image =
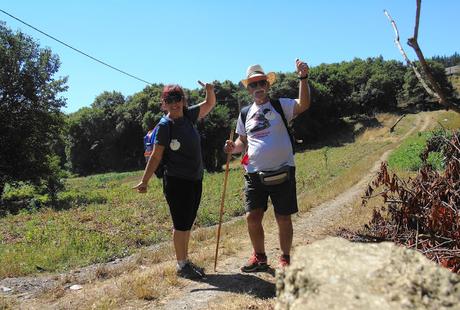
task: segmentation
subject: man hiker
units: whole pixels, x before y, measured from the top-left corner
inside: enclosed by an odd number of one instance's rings
[[[299,82],[299,95],[298,99],[281,98],[277,99],[269,98],[268,93],[270,87],[275,81],[276,77],[273,72],[266,74],[260,65],[252,65],[247,70],[246,79],[241,81],[252,97],[254,102],[240,112],[236,130],[239,136],[235,141],[227,140],[224,147],[225,153],[237,153],[246,152],[242,162],[245,169],[245,205],[248,230],[253,248],[253,253],[246,264],[240,269],[244,272],[252,272],[268,270],[267,258],[264,243],[264,229],[261,221],[267,208],[268,196],[271,199],[279,232],[279,240],[282,253],[279,259],[280,268],[290,264],[290,254],[293,237],[291,214],[298,212],[296,193],[295,166],[294,162],[292,138],[289,133],[288,125],[295,117],[309,108],[310,104],[310,92],[308,82],[308,65],[297,58],[295,64]]]

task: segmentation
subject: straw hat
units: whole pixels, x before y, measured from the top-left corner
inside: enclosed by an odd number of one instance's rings
[[[256,64],[248,67],[246,75],[247,78],[241,81],[241,82],[246,88],[249,83],[266,79],[271,86],[275,81],[276,79],[276,76],[274,72],[270,72],[267,74],[264,73],[264,71],[260,65]]]

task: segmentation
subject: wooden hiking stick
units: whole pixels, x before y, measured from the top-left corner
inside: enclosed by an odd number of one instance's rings
[[[229,162],[232,154],[228,152],[227,157],[226,164],[226,168],[224,178],[224,182],[221,200],[220,211],[219,221],[217,233],[217,241],[215,253],[214,271],[216,271],[218,252],[220,236],[222,220],[224,208],[224,202],[225,198],[227,181],[229,169]],[[232,129],[230,133],[229,141],[233,141],[234,130]]]

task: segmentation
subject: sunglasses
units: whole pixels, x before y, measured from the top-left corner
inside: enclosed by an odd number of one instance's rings
[[[179,102],[183,99],[183,96],[180,94],[172,94],[165,98],[164,97],[164,102],[167,104],[173,104]]]
[[[249,87],[253,89],[257,88],[258,86],[263,87],[265,87],[267,84],[267,80],[262,80],[254,82],[248,84],[248,88]]]

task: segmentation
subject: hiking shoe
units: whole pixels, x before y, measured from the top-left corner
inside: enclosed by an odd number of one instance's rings
[[[187,262],[184,266],[177,271],[177,275],[184,278],[192,280],[198,280],[203,279],[205,275],[204,273],[204,269],[197,266],[190,262]]]
[[[254,253],[249,259],[246,265],[242,266],[241,269],[242,272],[251,272],[264,271],[268,270],[267,257],[265,254]]]
[[[200,274],[202,278],[206,277],[204,270],[204,268],[200,267],[189,261],[188,262],[188,266],[189,264],[191,268],[198,274]]]
[[[279,264],[281,268],[284,268],[288,266],[289,264],[290,266],[290,255],[286,255],[284,254],[280,256],[279,260]]]

